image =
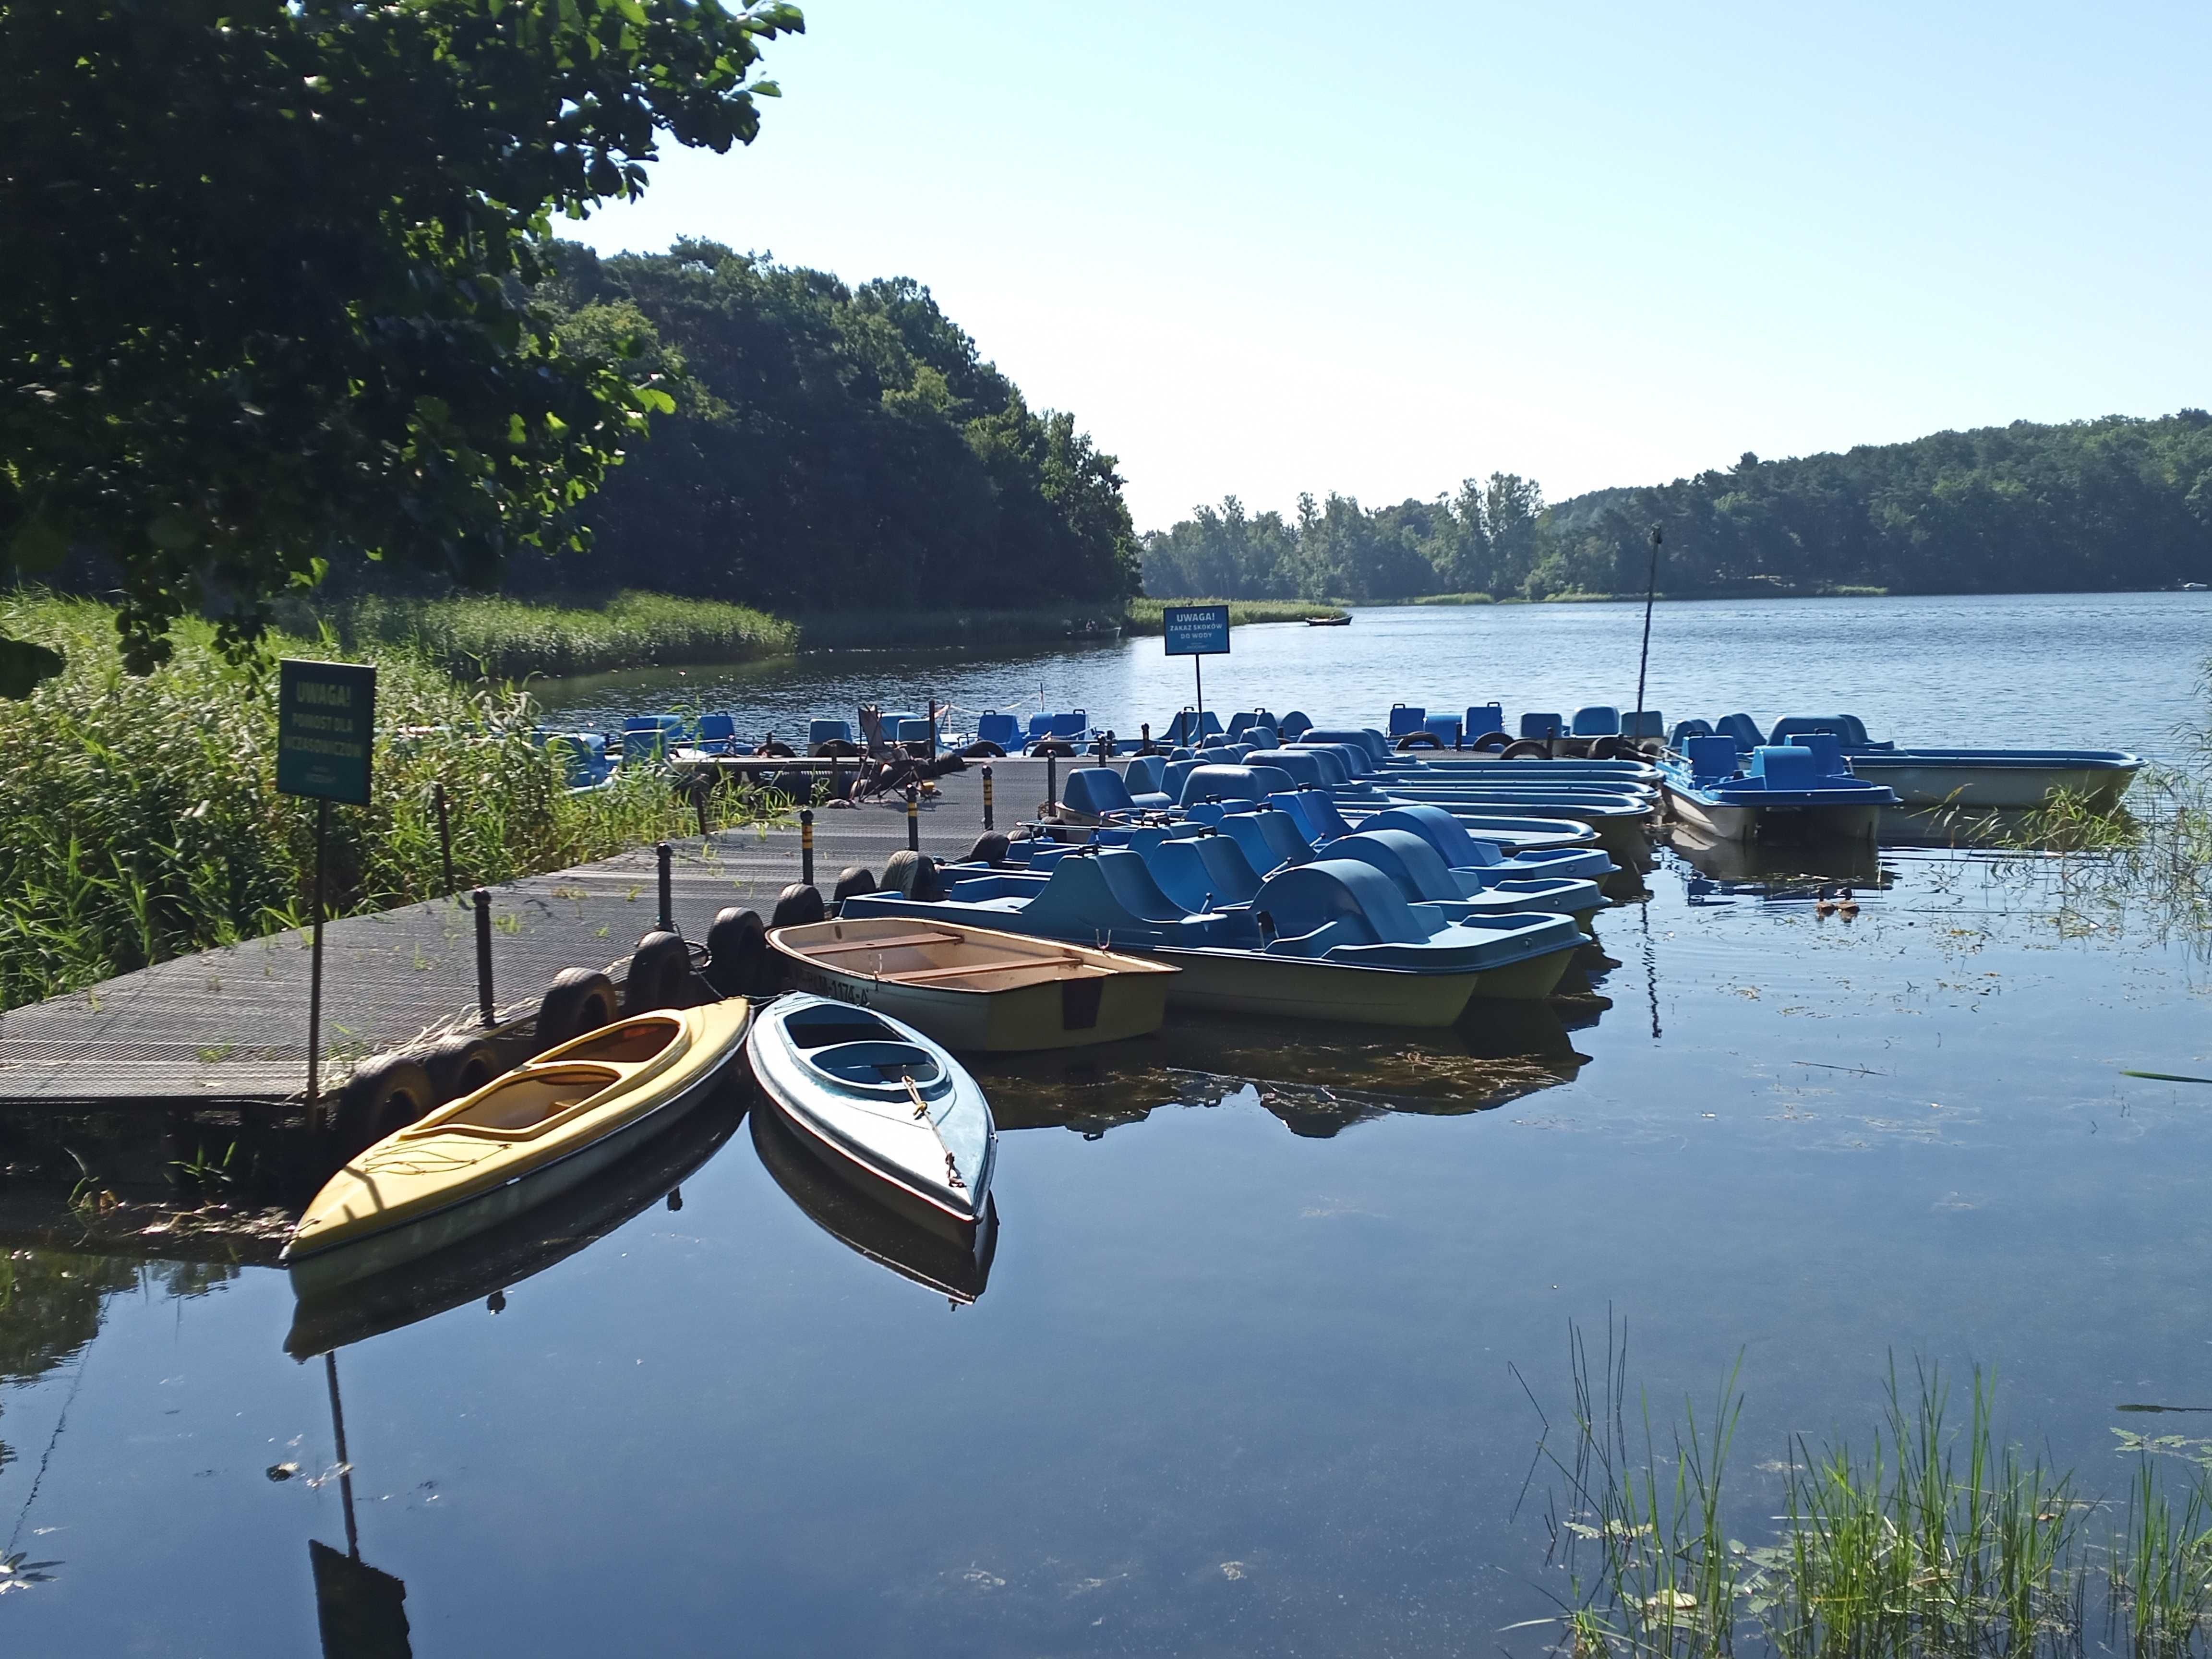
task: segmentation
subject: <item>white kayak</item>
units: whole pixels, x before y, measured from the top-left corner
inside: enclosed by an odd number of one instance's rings
[[[970,1231],[985,1212],[995,1159],[996,1127],[981,1088],[944,1048],[908,1025],[879,1013],[817,996],[789,995],[758,1009],[746,1043],[755,1077],[770,1102],[825,1162],[906,1213],[934,1226]]]

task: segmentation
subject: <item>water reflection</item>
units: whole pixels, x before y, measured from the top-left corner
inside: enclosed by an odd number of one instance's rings
[[[999,1221],[995,1194],[987,1200],[985,1216],[969,1244],[926,1228],[870,1200],[830,1173],[770,1109],[755,1111],[750,1131],[757,1155],[778,1186],[817,1226],[852,1250],[916,1284],[945,1297],[955,1307],[973,1304],[985,1291],[997,1248]]]
[[[286,1352],[302,1359],[419,1322],[475,1300],[488,1299],[497,1312],[507,1289],[586,1248],[678,1188],[731,1137],[747,1108],[744,1091],[726,1088],[595,1178],[497,1227],[432,1255],[371,1276],[300,1296],[284,1345]]]
[[[1858,840],[1751,842],[1712,839],[1679,825],[1671,831],[1669,844],[1681,863],[1688,866],[1692,903],[1717,893],[1777,899],[1817,899],[1820,889],[1849,887],[1858,892],[1884,890],[1894,882],[1893,873],[1884,867],[1876,845]]]

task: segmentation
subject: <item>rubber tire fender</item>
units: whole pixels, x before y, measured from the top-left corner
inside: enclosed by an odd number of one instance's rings
[[[1626,751],[1626,739],[1618,736],[1603,736],[1595,739],[1590,744],[1588,752],[1588,758],[1607,760],[1622,758]]]
[[[437,1104],[445,1105],[483,1087],[504,1070],[497,1046],[483,1035],[457,1031],[441,1039],[421,1052],[420,1059],[431,1083],[433,1095]]]
[[[716,915],[706,937],[709,960],[702,974],[710,986],[724,998],[748,994],[760,983],[766,954],[765,926],[756,910],[734,906],[723,908]]]
[[[628,1015],[689,1006],[690,947],[678,933],[656,930],[646,933],[640,940],[626,970],[623,990],[623,1014]]]
[[[1520,739],[1508,744],[1502,751],[1502,758],[1507,760],[1543,760],[1550,758],[1549,746],[1545,741],[1535,739]]]
[[[1467,746],[1473,751],[1504,750],[1510,748],[1515,740],[1510,735],[1502,731],[1493,731],[1480,736]]]
[[[436,1107],[431,1077],[414,1053],[394,1052],[375,1057],[356,1068],[342,1091],[333,1126],[342,1158],[348,1160],[391,1134],[420,1120]]]
[[[957,751],[962,757],[973,759],[981,759],[1003,757],[1006,751],[996,743],[989,740],[979,740]]]
[[[994,830],[986,833],[978,838],[965,855],[963,861],[970,863],[981,862],[994,868],[1004,867],[1011,841],[1006,833]]]
[[[817,889],[809,884],[794,883],[786,886],[779,896],[768,924],[770,929],[817,923],[825,919],[826,908]]]
[[[1034,744],[1026,752],[1034,757],[1073,757],[1076,751],[1073,746],[1060,739],[1048,739]]]
[[[558,973],[540,1004],[537,1019],[538,1049],[542,1052],[606,1025],[620,1016],[619,997],[612,980],[603,971],[573,966]]]
[[[873,873],[861,866],[847,866],[840,872],[833,888],[831,896],[832,902],[840,902],[849,896],[870,894],[878,890]]]
[[[1399,740],[1395,746],[1398,752],[1406,752],[1418,749],[1441,750],[1444,746],[1441,738],[1431,732],[1410,732]]]
[[[860,745],[844,739],[830,739],[811,747],[811,754],[816,757],[854,758],[865,753]]]

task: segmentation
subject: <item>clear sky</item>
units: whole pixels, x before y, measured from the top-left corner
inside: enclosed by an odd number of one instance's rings
[[[770,45],[769,67],[783,88],[753,147],[722,156],[672,149],[644,202],[610,210],[580,229],[601,251],[657,249],[690,233],[860,279],[900,274],[919,279],[1038,406],[1068,409],[1121,463],[1139,529],[1233,492],[1257,510],[1336,489],[1376,506],[1499,469],[1535,477],[1553,499],[1604,485],[1659,482],[1755,453],[1777,457],[2015,419],[2057,420],[2212,404],[2211,6],[2008,4],[1859,6],[1403,3],[1376,7],[1214,0],[972,0],[960,5],[806,0],[807,34]]]

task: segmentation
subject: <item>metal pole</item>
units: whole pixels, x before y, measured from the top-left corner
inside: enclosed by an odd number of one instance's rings
[[[801,837],[802,884],[811,886],[814,883],[814,814],[811,809],[803,809],[799,814]]]
[[[1046,757],[1048,760],[1048,791],[1044,816],[1054,816],[1057,800],[1056,769],[1056,757],[1049,754]]]
[[[327,1387],[331,1403],[337,1462],[338,1468],[349,1556],[356,1561],[359,1558],[357,1533],[350,1480],[350,1463],[346,1442],[334,1349],[325,1352]]]
[[[657,845],[659,915],[658,927],[661,932],[676,932],[672,915],[672,847],[664,841]]]
[[[937,701],[933,696],[927,701],[927,718],[929,748],[930,753],[933,758],[938,750],[937,730],[938,706]]]
[[[982,827],[988,831],[994,828],[994,777],[992,767],[987,763],[981,769],[982,794]]]
[[[1194,667],[1197,695],[1197,711],[1196,729],[1189,740],[1195,747],[1203,737],[1202,654],[1194,654]]]
[[[495,1023],[495,1001],[492,952],[491,894],[481,886],[473,891],[480,1024],[488,1028]]]
[[[312,930],[310,1004],[308,1018],[307,1103],[311,1129],[324,1127],[319,1085],[319,1031],[323,968],[324,917],[325,896],[325,849],[330,814],[330,800],[322,798],[318,803],[311,908]]]
[[[919,851],[918,789],[914,784],[908,784],[905,793],[908,850]]]
[[[1656,563],[1662,538],[1661,527],[1656,523],[1650,531],[1650,556],[1647,580],[1647,600],[1644,621],[1637,694],[1632,716],[1637,728],[1634,742],[1640,748],[1642,738],[1641,714],[1644,709],[1649,647],[1656,590]]]
[[[457,890],[453,857],[452,836],[447,799],[445,787],[441,780],[434,786],[434,803],[441,842],[444,890],[449,896]]]

